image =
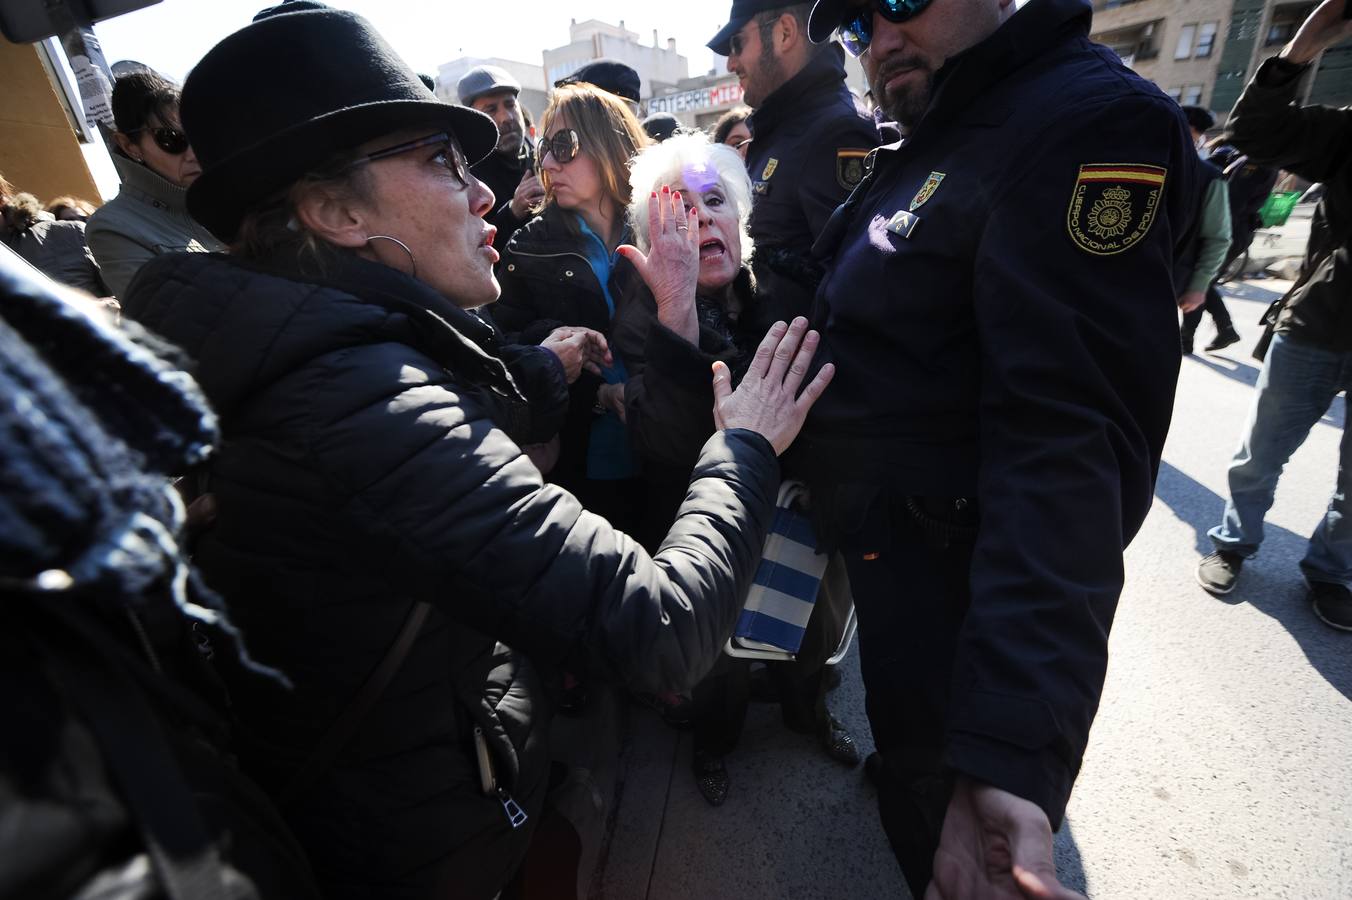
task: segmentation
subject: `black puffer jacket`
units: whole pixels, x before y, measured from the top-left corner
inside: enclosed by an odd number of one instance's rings
[[[779,475],[771,447],[758,435],[733,431],[712,438],[697,466],[689,498],[662,552],[655,560],[557,487],[546,486],[517,444],[538,439],[558,423],[530,418],[518,388],[538,406],[556,410],[562,401],[561,370],[546,350],[495,347],[488,327],[421,284],[381,265],[354,260],[324,279],[305,276],[281,261],[264,270],[221,256],[185,255],[148,263],[126,298],[126,312],[180,345],[197,361],[199,381],[221,416],[224,444],[209,477],[220,515],[200,545],[196,561],[224,595],[258,658],[286,670],[297,686],[289,693],[238,678],[234,685],[242,720],[259,741],[253,767],[264,782],[280,787],[381,659],[413,600],[428,600],[436,609],[402,669],[334,768],[291,810],[293,823],[331,897],[492,897],[518,862],[544,790],[546,714],[539,677],[500,640],[548,667],[610,669],[650,690],[688,685],[713,664],[755,566]],[[514,834],[498,801],[481,793],[471,742],[475,724],[489,737],[500,781],[532,818]],[[514,360],[511,375],[492,351]]]

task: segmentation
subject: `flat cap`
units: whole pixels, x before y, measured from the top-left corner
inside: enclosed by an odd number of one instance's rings
[[[457,83],[457,93],[461,104],[469,106],[478,98],[490,93],[503,90],[509,90],[518,95],[523,87],[510,73],[499,67],[487,65],[475,67],[464,74]]]

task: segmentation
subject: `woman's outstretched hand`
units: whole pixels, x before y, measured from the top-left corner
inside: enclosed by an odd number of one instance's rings
[[[819,333],[808,330],[806,318],[798,317],[788,327],[782,322],[775,323],[760,344],[749,369],[736,389],[732,389],[730,372],[723,362],[714,363],[713,386],[715,399],[714,418],[718,429],[744,428],[760,433],[772,444],[777,454],[782,454],[798,435],[809,411],[833,378],[835,370],[832,364],[824,365],[810,383],[799,392],[819,343]]]
[[[699,269],[699,230],[698,213],[693,207],[687,212],[679,192],[664,186],[661,192],[652,192],[648,205],[650,249],[646,255],[635,246],[623,245],[617,250],[633,264],[654,296],[659,322],[690,343],[698,345],[698,325],[695,300]]]

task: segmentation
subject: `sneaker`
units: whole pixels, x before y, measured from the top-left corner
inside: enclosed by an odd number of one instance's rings
[[[1340,584],[1316,581],[1310,583],[1310,591],[1309,595],[1314,612],[1321,621],[1333,628],[1344,631],[1352,631],[1352,591]]]
[[[1240,336],[1233,326],[1228,326],[1219,330],[1215,338],[1204,348],[1205,352],[1213,352],[1223,349],[1240,341]]]
[[[1237,552],[1221,550],[1207,556],[1200,561],[1195,572],[1198,583],[1207,591],[1216,595],[1224,595],[1230,593],[1234,588],[1245,558]]]

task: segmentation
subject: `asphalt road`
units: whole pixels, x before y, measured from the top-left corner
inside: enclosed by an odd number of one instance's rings
[[[1248,355],[1262,308],[1286,286],[1282,282],[1256,281],[1236,286],[1230,306],[1245,340],[1219,355],[1185,358],[1154,509],[1126,555],[1127,581],[1113,632],[1107,683],[1088,751],[1056,848],[1062,880],[1096,898],[1348,900],[1352,890],[1352,636],[1335,632],[1313,618],[1296,568],[1308,534],[1322,515],[1332,487],[1344,414],[1341,397],[1289,464],[1278,492],[1262,554],[1247,566],[1238,590],[1223,601],[1206,594],[1194,583],[1194,564],[1210,547],[1204,533],[1222,514],[1227,465],[1243,426],[1259,368]],[[819,755],[811,741],[779,728],[775,707],[754,705],[740,748],[728,761],[733,789],[725,806],[713,810],[698,796],[689,771],[689,741],[645,714],[632,719],[609,836],[589,895],[619,900],[907,897],[879,826],[872,792],[859,770],[849,771]],[[854,651],[831,705],[870,750]],[[1202,325],[1198,345],[1211,339],[1210,325]]]

